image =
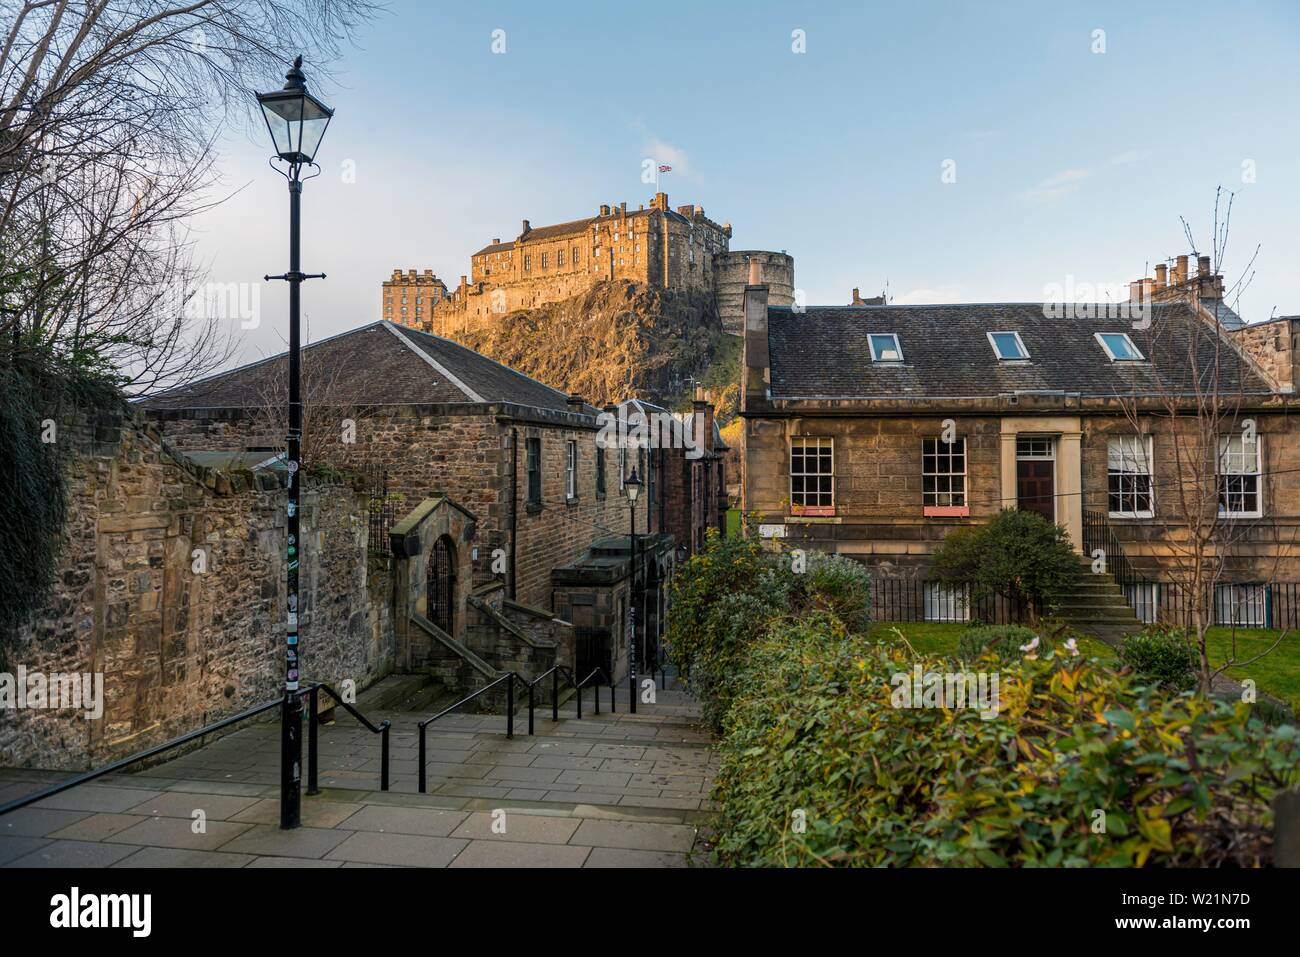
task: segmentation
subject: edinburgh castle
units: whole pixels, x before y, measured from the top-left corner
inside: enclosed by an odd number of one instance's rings
[[[536,228],[526,219],[514,240],[495,239],[471,255],[470,270],[452,291],[431,271],[397,270],[383,283],[381,313],[383,319],[457,340],[505,316],[580,297],[602,283],[612,282],[673,293],[704,306],[703,314],[715,314],[726,333],[742,333],[741,304],[752,261],[759,263],[763,282],[770,284],[772,304],[793,303],[793,258],[782,252],[729,250],[733,227],[709,219],[700,205],[685,205],[671,210],[666,193],[657,192],[649,204],[630,211],[626,203],[600,206],[595,216]]]

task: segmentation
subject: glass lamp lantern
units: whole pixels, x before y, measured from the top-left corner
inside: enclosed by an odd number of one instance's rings
[[[292,164],[299,165],[312,163],[334,111],[306,90],[300,55],[286,75],[286,86],[281,90],[257,96],[277,154],[282,159]]]

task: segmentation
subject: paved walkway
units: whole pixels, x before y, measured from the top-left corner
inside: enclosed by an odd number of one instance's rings
[[[627,714],[625,687],[610,715],[607,689],[602,690],[602,714],[592,715],[590,692],[585,695],[583,720],[575,720],[573,701],[564,706],[559,723],[551,723],[549,707],[536,711],[535,736],[527,736],[527,708],[516,717],[515,738],[506,738],[504,716],[450,715],[430,726],[428,740],[428,794],[417,794],[417,714],[405,712],[366,712],[370,720],[392,719],[390,791],[379,791],[380,739],[348,719],[320,729],[320,795],[303,797],[303,828],[285,832],[278,829],[278,723],[254,724],[164,764],[137,773],[113,775],[0,817],[0,867],[121,867],[184,866],[661,867],[685,866],[696,841],[696,825],[706,817],[715,762],[695,704],[679,690],[658,691],[656,704],[638,704],[638,715]],[[0,802],[67,777],[52,772],[0,771]]]

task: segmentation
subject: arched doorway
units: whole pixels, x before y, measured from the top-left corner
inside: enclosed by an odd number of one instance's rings
[[[428,562],[426,580],[426,603],[428,619],[447,634],[454,636],[455,582],[455,548],[450,539],[445,534],[436,540]]]

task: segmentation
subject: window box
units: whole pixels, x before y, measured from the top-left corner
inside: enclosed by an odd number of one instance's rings
[[[924,506],[923,513],[925,517],[954,518],[962,518],[969,517],[969,506]]]

